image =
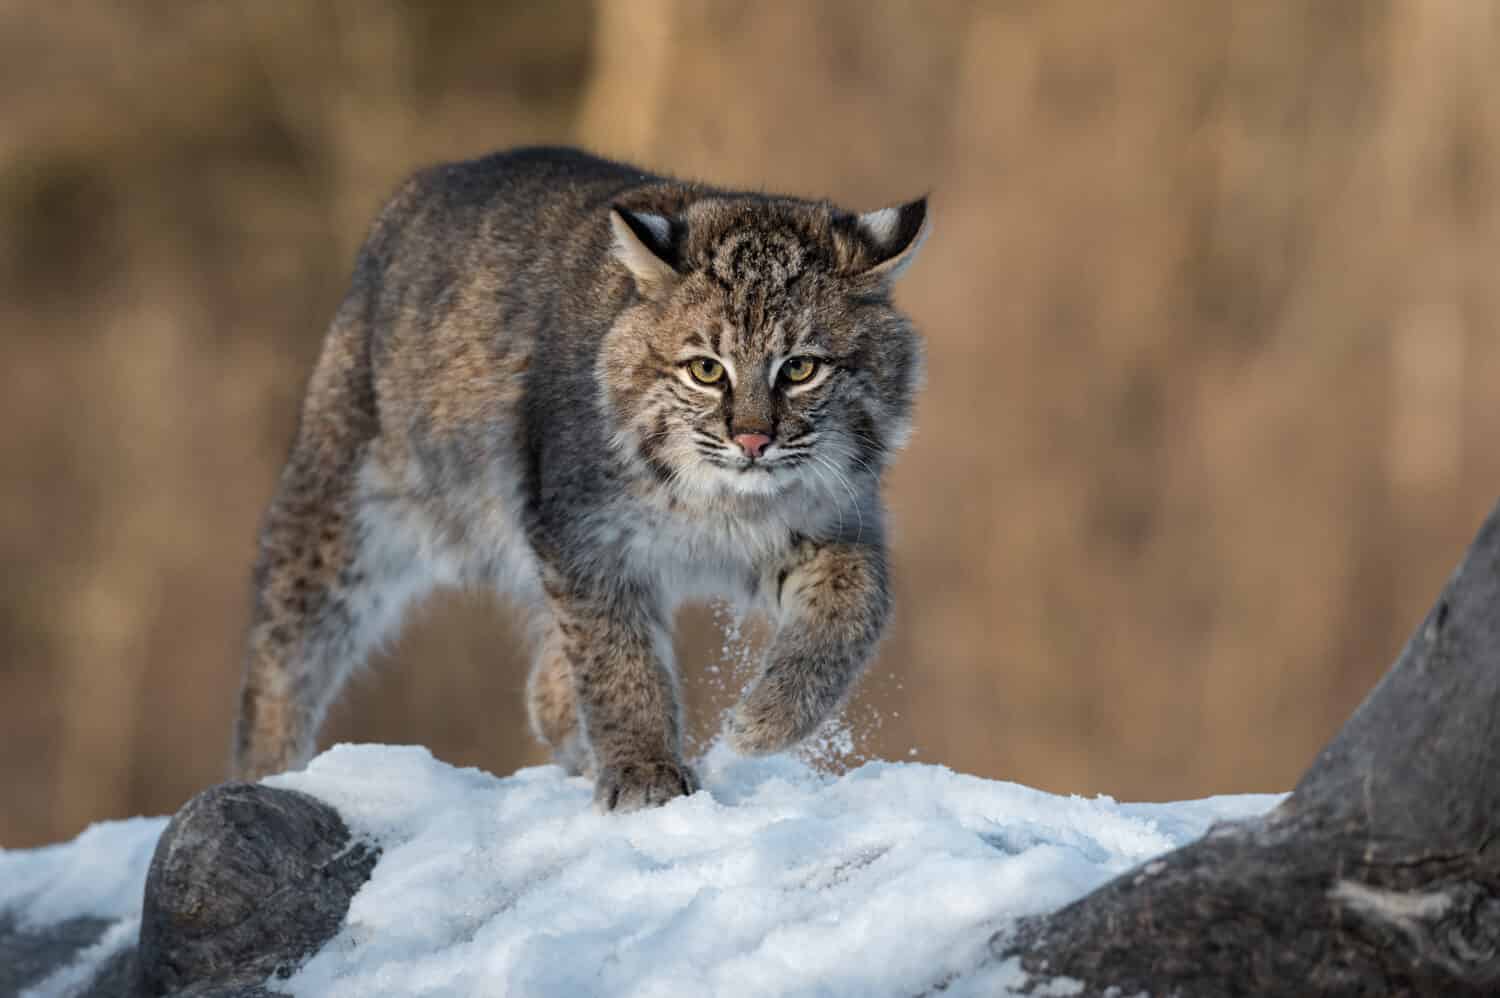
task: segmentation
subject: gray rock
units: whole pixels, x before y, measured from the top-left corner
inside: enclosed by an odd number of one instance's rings
[[[1500,994],[1500,658],[1500,512],[1494,508],[1461,565],[1391,670],[1319,756],[1286,802],[1262,819],[1218,827],[1194,843],[1138,867],[1050,916],[1028,919],[990,941],[994,961],[1018,957],[1036,985],[1062,977],[1083,982],[1082,995],[1432,995],[1447,998]]]
[[[248,784],[227,784],[210,789],[189,801],[171,821],[158,843],[147,878],[138,953],[138,985],[140,995],[248,996],[274,993],[265,989],[267,980],[289,974],[337,932],[354,894],[372,873],[379,851],[353,839],[334,809],[303,793]]]
[[[138,993],[137,947],[133,945],[113,955],[100,969],[84,991],[76,998],[134,998]]]

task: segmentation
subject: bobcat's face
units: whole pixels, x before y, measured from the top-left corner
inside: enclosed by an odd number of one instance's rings
[[[910,324],[888,301],[890,275],[914,248],[923,218],[906,218],[902,243],[902,213],[922,213],[921,204],[878,214],[885,227],[822,206],[746,199],[699,202],[679,218],[616,214],[617,252],[634,277],[643,299],[623,314],[607,340],[600,369],[620,448],[644,463],[661,482],[685,499],[710,500],[728,495],[769,496],[799,488],[839,504],[854,496],[851,479],[877,475],[909,433],[911,401],[921,372],[920,343]]]

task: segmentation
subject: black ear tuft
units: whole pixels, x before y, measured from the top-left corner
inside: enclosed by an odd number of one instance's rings
[[[930,228],[926,196],[907,203],[866,213],[857,217],[857,228],[871,252],[873,260],[863,273],[878,274],[891,278],[898,275],[909,266]]]

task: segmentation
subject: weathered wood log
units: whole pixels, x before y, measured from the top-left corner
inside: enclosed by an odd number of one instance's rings
[[[226,784],[198,794],[175,815],[158,843],[147,878],[138,951],[138,992],[143,995],[265,995],[262,985],[274,975],[288,973],[336,933],[356,891],[369,878],[379,851],[352,840],[347,827],[333,808],[303,793],[250,784]]]
[[[1500,993],[1500,560],[1500,508],[1497,504],[1442,594],[1389,672],[1314,762],[1288,799],[1265,818],[1217,826],[1201,839],[1131,871],[1050,916],[1029,919],[990,940],[993,960],[1018,959],[1035,986],[1063,977],[1083,982],[1083,995],[1492,995]]]

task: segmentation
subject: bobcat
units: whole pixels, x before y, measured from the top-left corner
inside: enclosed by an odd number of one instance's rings
[[[681,756],[682,721],[669,632],[675,608],[688,597],[721,597],[771,612],[779,624],[762,669],[731,715],[728,738],[743,753],[774,753],[808,736],[840,705],[873,652],[891,609],[879,478],[906,435],[923,361],[919,337],[889,299],[891,280],[909,264],[928,227],[925,199],[856,216],[823,202],[714,190],[566,149],[514,150],[419,172],[394,194],[364,244],[307,390],[295,443],[260,533],[246,667],[234,746],[234,775],[249,780],[306,763],[323,715],[351,670],[397,625],[407,604],[440,583],[496,586],[526,607],[536,645],[527,698],[532,729],[568,771],[593,777],[596,806],[609,812],[659,804],[695,790],[695,776]]]

